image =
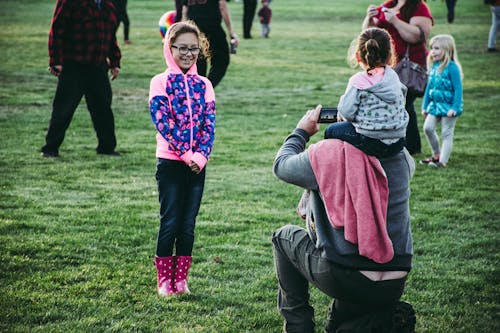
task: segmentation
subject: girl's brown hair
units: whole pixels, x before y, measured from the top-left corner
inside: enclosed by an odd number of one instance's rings
[[[385,29],[377,28],[369,28],[364,30],[352,44],[349,50],[349,62],[353,65],[357,65],[359,61],[366,65],[368,70],[378,67],[382,67],[386,65],[392,66],[396,63],[394,47],[392,39],[389,34]]]
[[[201,50],[201,55],[205,58],[209,59],[211,56],[209,49],[209,42],[205,35],[200,31],[195,22],[190,20],[178,22],[171,26],[168,31],[168,45],[171,46],[175,41],[179,35],[186,33],[194,33],[199,41],[199,46]]]

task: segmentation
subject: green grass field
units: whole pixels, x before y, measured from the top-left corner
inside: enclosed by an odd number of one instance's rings
[[[122,45],[122,72],[113,85],[119,158],[95,155],[96,139],[84,101],[78,108],[57,159],[43,159],[40,154],[50,115],[57,80],[48,74],[47,38],[55,0],[2,0],[0,9],[0,332],[280,332],[282,321],[276,309],[277,284],[272,261],[271,232],[287,223],[302,224],[294,212],[301,190],[278,181],[272,174],[272,162],[277,149],[305,111],[317,104],[336,105],[353,70],[345,62],[347,46],[359,31],[368,0],[276,0],[271,3],[273,14],[271,38],[260,39],[260,24],[255,19],[252,40],[242,40],[223,81],[216,89],[218,118],[215,148],[207,170],[206,190],[197,223],[194,260],[190,281],[191,296],[165,299],[156,296],[156,274],[153,262],[158,220],[158,207],[155,179],[155,132],[148,114],[147,101],[150,78],[165,68],[157,22],[162,13],[173,8],[173,1],[129,1],[132,45]],[[445,4],[440,0],[427,0],[436,20],[431,35],[446,33],[454,34],[464,71],[464,113],[457,122],[452,156],[448,168],[435,170],[419,165],[412,183],[411,213],[415,252],[414,263],[403,298],[413,304],[417,312],[417,332],[500,332],[499,247],[499,129],[500,82],[498,72],[500,55],[485,52],[491,16],[488,6],[477,0],[458,0],[455,24],[447,24]],[[316,313],[317,332],[322,332],[329,299],[316,290],[311,290]],[[229,2],[235,29],[241,36],[242,2]],[[431,153],[423,136],[424,151],[420,159]]]

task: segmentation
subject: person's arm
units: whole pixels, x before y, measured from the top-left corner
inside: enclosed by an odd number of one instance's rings
[[[239,40],[238,36],[233,30],[232,23],[229,10],[227,4],[226,0],[219,0],[219,7],[221,14],[222,17],[227,29],[229,35],[231,39],[234,39],[235,46],[238,46],[239,42]]]
[[[64,62],[63,44],[64,36],[66,33],[66,25],[69,18],[69,13],[70,9],[67,0],[58,0],[54,12],[50,29],[48,42],[49,58],[49,69],[53,75],[58,75],[62,70],[62,66]]]
[[[358,89],[351,84],[349,84],[344,94],[340,98],[338,105],[338,111],[342,118],[349,121],[354,121],[356,116],[358,112],[359,106]]]
[[[318,187],[316,179],[310,163],[307,151],[305,151],[306,144],[311,136],[315,134],[319,129],[319,125],[317,121],[321,109],[321,105],[317,105],[316,109],[310,110],[304,115],[297,125],[295,129],[287,138],[278,152],[274,161],[273,170],[276,177],[286,182],[308,189],[317,189]]]
[[[408,23],[404,21],[397,17],[397,13],[394,9],[390,8],[385,8],[383,9],[386,20],[394,26],[398,31],[401,37],[408,43],[417,43],[426,41],[432,27],[432,19],[428,17],[422,16],[415,16],[410,19]],[[423,31],[424,36],[421,35]]]
[[[427,109],[430,102],[429,94],[430,88],[430,83],[429,85],[430,80],[430,76],[429,76],[425,91],[423,96],[421,110],[422,108],[422,114],[425,118],[428,114]]]
[[[367,9],[365,18],[364,19],[362,24],[362,28],[363,30],[369,27],[372,27],[377,26],[378,20],[377,15],[378,17],[379,12],[378,11],[378,7],[375,5],[369,5]]]
[[[197,145],[191,161],[197,164],[200,171],[202,170],[207,162],[212,151],[214,140],[216,121],[216,116],[215,95],[214,90],[209,80],[207,78],[206,82],[205,105],[203,109],[202,120],[202,124],[196,137]]]
[[[462,111],[463,95],[462,78],[458,66],[454,62],[450,62],[449,66],[450,80],[452,84],[454,92],[453,101],[451,108],[448,113],[448,117],[453,116],[457,116],[461,115]]]
[[[185,5],[183,5],[182,8],[182,19],[180,20],[184,21],[188,20],[188,7]]]
[[[121,52],[116,39],[116,34],[112,32],[112,37],[110,41],[110,45],[108,57],[109,62],[109,66],[111,70],[111,80],[113,80],[117,78],[119,74],[120,70],[120,68]]]

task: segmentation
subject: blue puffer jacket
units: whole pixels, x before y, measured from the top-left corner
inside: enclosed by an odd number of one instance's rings
[[[446,116],[449,110],[453,110],[458,117],[463,111],[462,82],[460,71],[455,62],[451,61],[440,73],[439,68],[442,62],[435,62],[430,70],[428,82],[423,99],[422,108],[426,112],[435,116]]]

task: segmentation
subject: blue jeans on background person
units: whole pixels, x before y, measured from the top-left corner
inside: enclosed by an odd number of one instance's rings
[[[377,139],[370,138],[357,132],[352,123],[345,121],[331,124],[326,129],[324,135],[324,139],[338,139],[347,142],[366,153],[366,154],[374,156],[378,158],[386,158],[394,155],[403,149],[405,145],[405,140],[402,138],[390,145],[385,144]]]
[[[490,28],[489,32],[488,45],[488,50],[495,50],[495,46],[497,34],[500,26],[500,6],[491,6],[492,19]]]
[[[158,188],[160,207],[160,227],[158,233],[156,255],[159,257],[165,257],[172,256],[174,245],[176,250],[175,255],[180,256],[191,256],[194,242],[194,236],[195,222],[200,206],[204,188],[205,178],[205,168],[198,174],[194,173],[183,161],[177,161],[158,158],[157,162],[156,177]]]
[[[322,251],[315,246],[305,229],[292,225],[287,225],[273,232],[274,261],[279,285],[278,298],[278,309],[285,321],[284,331],[288,333],[313,333],[315,327],[314,310],[309,303],[309,282],[327,295],[335,299],[328,316],[328,331],[334,332],[333,328],[337,327],[342,323],[367,314],[389,308],[398,302],[403,293],[406,281],[406,277],[399,279],[380,281],[372,281],[355,269],[341,266],[330,261],[322,256]]]

